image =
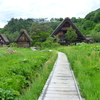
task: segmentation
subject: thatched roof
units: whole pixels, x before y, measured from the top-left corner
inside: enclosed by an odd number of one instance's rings
[[[9,41],[5,35],[4,34],[0,34],[0,36],[5,42],[9,43]]]
[[[18,41],[19,39],[22,35],[22,34],[26,34],[25,35],[28,39],[29,42],[32,41],[31,37],[29,36],[26,30],[25,30],[21,31],[21,32],[18,37],[17,37],[15,41]]]
[[[61,29],[64,25],[65,23],[66,25],[66,21],[67,22],[71,25],[73,29],[75,29],[78,36],[78,38],[82,39],[80,40],[85,40],[85,37],[83,35],[73,23],[68,17],[64,19],[53,32],[50,36],[53,37],[54,35],[58,35],[57,34]]]

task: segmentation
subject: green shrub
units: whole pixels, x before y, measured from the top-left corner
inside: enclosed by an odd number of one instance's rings
[[[18,100],[18,99],[14,94],[14,93],[8,90],[3,90],[5,89],[0,88],[0,100]]]
[[[48,37],[46,41],[41,43],[41,47],[42,49],[47,48],[55,48],[61,45],[58,43],[59,41],[57,38],[57,37],[52,38],[54,37],[49,37],[49,39]]]
[[[65,52],[68,57],[71,67],[73,70],[76,78],[78,82],[79,88],[81,92],[81,94],[85,99],[86,100],[99,100],[100,98],[99,93],[100,95],[99,87],[100,89],[100,77],[99,79],[100,75],[100,46],[99,42],[98,44],[89,44],[81,43],[75,46],[65,47],[59,48],[59,51]]]
[[[16,43],[12,43],[7,46],[10,47],[10,46],[13,47],[17,47],[19,45]]]
[[[30,85],[38,75],[37,72],[38,71],[42,69],[43,69],[43,67],[46,61],[49,59],[50,55],[51,52],[47,51],[44,52],[40,51],[32,51],[32,50],[28,48],[24,48],[10,47],[11,48],[5,47],[0,47],[0,88],[1,88],[5,91],[11,91],[8,93],[12,93],[11,97],[18,97],[23,93],[23,89],[25,89],[30,86]],[[15,100],[13,99],[6,99],[9,100]],[[1,91],[1,94],[3,94],[2,92],[4,91]],[[6,100],[5,97],[4,100]]]

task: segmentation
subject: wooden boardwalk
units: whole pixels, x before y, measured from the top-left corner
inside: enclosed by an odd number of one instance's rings
[[[64,53],[58,52],[58,57],[56,61],[53,69],[47,81],[41,94],[38,100],[82,100],[75,78],[71,69],[70,70],[70,66],[66,56]]]

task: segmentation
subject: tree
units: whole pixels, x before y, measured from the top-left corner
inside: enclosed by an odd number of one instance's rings
[[[63,18],[55,18],[56,21],[63,21]]]
[[[18,38],[19,32],[17,31],[15,32],[10,34],[6,34],[7,37],[11,43],[14,43],[16,38],[17,36]]]
[[[30,34],[33,38],[34,34],[35,36],[37,32],[38,34],[41,30],[40,29],[40,24],[38,22],[34,22],[30,28]]]
[[[48,37],[45,42],[43,42],[41,43],[41,47],[42,49],[47,48],[54,48],[60,46],[60,43],[59,45],[58,41],[54,41],[57,39],[58,40],[57,37]]]
[[[66,39],[69,44],[73,42],[73,41],[77,39],[77,35],[75,29],[74,29],[71,27],[70,27],[65,35]]]
[[[98,23],[92,32],[91,37],[96,41],[100,42],[100,23],[99,25]]]
[[[100,24],[97,24],[95,28],[94,29],[95,32],[100,32]]]
[[[54,30],[55,30],[57,26],[61,23],[61,21],[58,21],[54,22],[50,22],[50,27]]]
[[[94,21],[95,11],[93,11],[91,12],[85,16],[85,19],[89,20]]]
[[[64,18],[52,18],[51,17],[49,26],[50,26],[54,31],[59,24],[60,24],[63,19]]]
[[[96,13],[94,19],[94,20],[96,23],[100,22],[100,11]]]
[[[100,32],[93,32],[91,35],[92,38],[96,41],[100,42]]]
[[[95,23],[93,22],[94,21],[86,20],[83,25],[83,29],[88,30],[86,29],[90,30],[94,28],[95,27]]]
[[[71,20],[73,23],[76,23],[77,21],[76,17],[72,17]]]
[[[49,23],[41,23],[40,26],[40,30],[43,32],[52,33],[53,29],[49,26]]]
[[[52,30],[51,29],[50,27],[45,25],[43,27],[41,23],[35,22],[34,22],[31,27],[30,30],[30,34],[33,40],[32,43],[32,45],[36,43],[36,42],[40,42],[44,40],[48,37],[49,37],[50,33],[48,33]]]

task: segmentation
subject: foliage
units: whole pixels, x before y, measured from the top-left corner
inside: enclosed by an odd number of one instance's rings
[[[86,15],[85,18],[78,18],[77,21],[76,25],[81,32],[86,36],[87,34],[91,34],[91,31],[93,31],[97,24],[100,23],[100,9],[98,9],[96,10],[91,12]]]
[[[0,100],[18,100],[18,99],[15,95],[14,97],[14,93],[8,90],[3,90],[5,89],[0,88]]]
[[[90,30],[94,28],[95,27],[95,23],[93,21],[87,20],[86,20],[83,25],[83,29],[86,30]]]
[[[99,42],[100,40],[100,32],[97,32],[93,31],[95,32],[91,34],[91,36],[94,40]]]
[[[48,37],[49,37],[50,34],[45,32],[40,32],[36,34],[32,36],[31,36],[33,40],[31,43],[32,47],[34,44],[34,47],[37,43],[41,44],[39,42],[43,41]]]
[[[80,19],[79,18],[76,24],[76,25],[78,28],[83,34],[83,35],[87,36],[86,35],[91,33],[91,30],[95,27],[96,23],[93,21],[88,20],[81,18]]]
[[[52,28],[48,26],[48,23],[44,23],[40,22],[42,23],[38,22],[34,22],[31,27],[30,30],[31,37],[33,35],[35,35],[40,32],[51,33],[52,32]]]
[[[34,22],[31,27],[30,30],[30,35],[33,36],[37,34],[35,33],[39,33],[41,31],[40,28],[40,24],[38,22]]]
[[[0,32],[3,34],[5,34],[11,43],[15,42],[16,37],[19,35],[20,30],[24,29],[27,30],[27,31],[30,35],[33,40],[32,44],[31,42],[32,46],[35,42],[40,42],[42,40],[47,38],[53,31],[63,19],[64,18],[51,18],[50,22],[49,20],[46,19],[48,18],[41,18],[33,19],[35,18],[21,19],[23,18],[18,19],[12,18],[9,22],[8,20],[8,24],[2,29],[0,29]]]
[[[96,23],[100,22],[100,11],[96,13],[94,19],[94,20]]]
[[[33,40],[33,42],[31,43],[36,44],[35,42],[40,42],[48,37],[52,31],[52,28],[46,24],[49,24],[47,23],[40,23],[37,22],[33,23],[30,29],[30,34]]]
[[[17,31],[16,32],[9,34],[7,33],[6,35],[8,39],[11,43],[14,43],[16,38],[16,36],[17,38],[20,33]]]
[[[49,26],[50,26],[54,31],[59,24],[60,24],[63,19],[64,18],[52,18],[51,17]]]
[[[100,98],[100,94],[99,96],[100,92],[99,90],[100,86],[100,77],[99,79],[100,75],[100,44],[89,44],[81,43],[76,46],[65,47],[59,48],[59,51],[65,52],[68,57],[71,67],[73,70],[75,75],[78,82],[79,88],[81,92],[81,94],[85,99],[86,100],[99,100]]]
[[[26,29],[29,33],[29,29],[33,22],[33,20],[29,18],[27,19],[21,19],[23,18],[18,19],[12,18],[12,19],[8,21],[7,25],[5,25],[5,26],[1,31],[1,33],[6,35],[11,43],[15,42],[16,37],[18,36],[21,29]]]
[[[49,24],[48,20],[46,18],[34,19],[35,18],[21,19],[23,18],[18,19],[12,18],[12,19],[8,21],[7,25],[5,25],[5,27],[1,29],[0,28],[0,33],[5,34],[7,36],[11,43],[14,42],[19,33],[21,29],[23,29],[27,30],[28,33],[32,35],[30,36],[34,37],[35,34],[38,33],[42,32],[49,33],[49,34],[53,31]]]
[[[33,41],[32,45],[36,43],[34,42],[40,42],[40,40],[44,40],[45,38],[43,38],[43,34],[46,39],[48,37],[47,34],[44,33],[48,33],[49,36],[56,28],[61,22],[64,19],[62,18],[52,18],[49,20],[46,18],[32,18],[24,19],[20,18],[20,19],[15,18],[11,18],[8,22],[6,26],[5,24],[5,27],[0,29],[0,33],[5,34],[7,36],[11,43],[15,42],[15,40],[19,33],[21,29],[23,29],[27,30],[27,32],[32,36],[30,37],[34,40]],[[72,17],[71,19],[72,21],[78,28],[83,34],[84,35],[86,36],[87,34],[91,34],[91,31],[93,31],[96,25],[100,23],[100,9],[98,9],[96,10],[91,12],[86,15],[85,18],[80,18]],[[40,32],[41,33],[43,33],[41,38]]]
[[[32,23],[32,20],[30,19],[25,19],[19,18],[21,19],[16,19],[12,18],[9,22],[8,20],[8,23],[4,28],[2,31],[2,33],[7,32],[10,34],[16,32],[16,31],[20,31],[22,29],[26,29],[29,33],[29,28]]]
[[[95,32],[100,32],[100,22],[99,25],[98,23],[94,29]]]
[[[98,9],[96,10],[91,12],[85,16],[85,19],[96,22],[96,23],[100,22],[100,9]]]
[[[91,37],[96,41],[100,41],[100,23],[99,25],[98,23],[92,32]]]
[[[42,42],[41,45],[41,49],[48,48],[54,48],[60,46],[59,42],[58,44],[59,40],[58,37],[48,37],[45,42]]]
[[[91,12],[85,16],[85,19],[92,21],[94,21],[95,12],[93,11]]]
[[[77,23],[77,21],[76,17],[72,17],[71,20],[73,23]]]
[[[73,43],[72,42],[77,39],[77,35],[75,29],[74,29],[71,27],[70,27],[65,35],[66,38],[69,43]]]
[[[5,47],[0,47],[0,100],[2,97],[2,100],[4,96],[4,99],[9,98],[9,99],[6,100],[15,100],[10,98],[14,98],[21,96],[19,95],[23,93],[23,89],[25,89],[30,86],[30,85],[37,76],[38,78],[37,74],[37,70],[38,71],[42,70],[44,65],[49,58],[51,53],[52,52],[44,51],[46,52],[38,51],[32,51],[31,49],[27,48],[20,48],[12,47],[14,48],[10,47],[11,48]]]
[[[20,96],[19,100],[38,100],[39,97],[41,93],[47,79],[51,71],[55,61],[57,57],[57,52],[53,51],[50,53],[50,58],[45,64],[42,70],[38,71],[37,72],[38,77],[36,78],[29,88],[29,89],[26,90],[24,94]]]

